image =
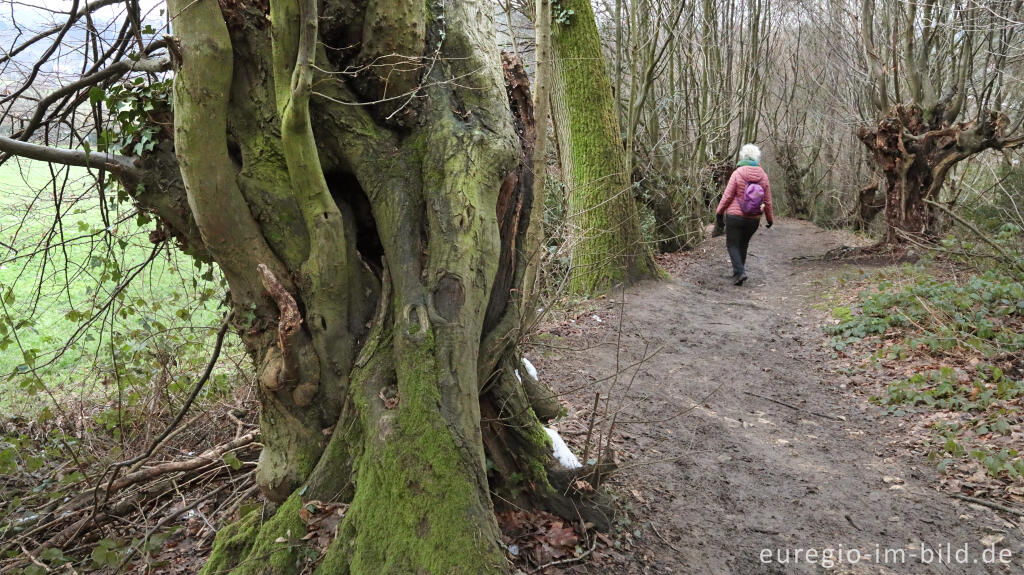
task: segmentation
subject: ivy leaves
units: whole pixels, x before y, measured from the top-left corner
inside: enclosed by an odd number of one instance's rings
[[[161,127],[155,116],[158,111],[169,107],[171,96],[171,79],[148,83],[144,77],[136,77],[130,81],[112,86],[105,90],[97,85],[89,90],[90,105],[104,104],[110,114],[113,126],[102,131],[97,138],[97,146],[100,151],[117,151],[124,154],[142,155],[155,147]]]
[[[574,10],[563,7],[559,0],[552,0],[552,20],[556,23],[562,26],[567,27],[571,25],[573,21],[573,17],[575,14]]]

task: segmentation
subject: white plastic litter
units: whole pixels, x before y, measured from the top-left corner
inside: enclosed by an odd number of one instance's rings
[[[521,384],[522,380],[521,376],[518,370],[514,370],[514,374],[517,378],[517,379]]]
[[[556,460],[564,467],[568,469],[574,469],[582,467],[582,465],[577,457],[572,452],[556,430],[547,427],[543,427],[551,439],[553,448],[553,454]]]
[[[525,368],[527,372],[533,380],[538,381],[538,374],[536,369],[534,365],[524,356],[522,359],[522,363]]]
[[[591,316],[592,318],[593,319],[599,323],[603,323],[603,321],[597,314]]]

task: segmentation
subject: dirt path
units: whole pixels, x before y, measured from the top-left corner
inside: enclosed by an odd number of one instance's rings
[[[819,254],[849,239],[798,221],[781,221],[773,230],[759,232],[752,242],[747,286],[737,289],[723,276],[729,271],[723,238],[711,240],[695,252],[668,260],[673,278],[627,289],[620,340],[617,336],[621,294],[598,301],[580,315],[549,326],[531,355],[543,378],[563,393],[578,415],[559,426],[570,443],[579,447],[595,390],[608,392],[616,369],[615,346],[619,342],[618,366],[624,368],[654,354],[637,368],[622,371],[610,394],[622,403],[615,434],[623,472],[613,480],[640,522],[629,527],[635,541],[619,554],[612,550],[590,564],[563,571],[583,573],[692,573],[697,574],[820,573],[823,549],[840,555],[831,573],[1024,573],[1024,532],[983,507],[969,505],[935,490],[937,472],[920,454],[907,454],[891,444],[897,436],[892,423],[863,399],[824,379],[829,356],[819,327],[826,314],[813,306],[833,284],[836,268],[792,261],[795,256]],[[993,533],[1005,535],[998,548],[1013,552],[1012,566],[984,565],[980,540]],[[922,564],[922,544],[933,553],[949,544],[954,556],[944,564]],[[968,544],[968,564],[957,564],[956,551]],[[820,555],[796,559],[796,549],[816,549]],[[773,560],[788,551],[788,565]],[[772,561],[761,561],[766,548]]]

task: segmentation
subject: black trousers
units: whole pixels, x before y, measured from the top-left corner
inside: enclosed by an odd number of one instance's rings
[[[734,275],[741,275],[745,273],[745,265],[749,242],[751,238],[759,227],[760,219],[746,218],[727,214],[725,219],[726,227],[726,245],[733,268]]]

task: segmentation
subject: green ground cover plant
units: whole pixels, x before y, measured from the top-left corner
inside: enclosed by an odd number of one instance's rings
[[[1024,480],[1024,456],[1012,438],[1024,421],[1024,382],[1019,377],[1024,348],[1024,286],[1014,262],[1004,256],[1015,253],[1021,237],[1019,226],[1002,225],[990,236],[994,246],[952,235],[939,243],[940,258],[929,257],[919,262],[885,270],[851,303],[830,308],[833,323],[824,328],[836,353],[866,358],[868,362],[910,375],[890,380],[871,400],[894,416],[924,418],[929,435],[924,442],[930,457],[944,470],[956,463],[977,461],[994,481],[1015,482]],[[999,366],[1014,367],[1014,376]],[[973,253],[990,257],[966,257]]]

